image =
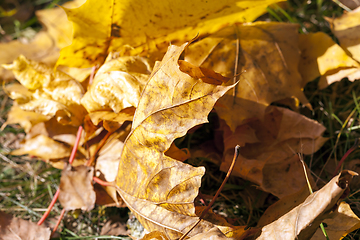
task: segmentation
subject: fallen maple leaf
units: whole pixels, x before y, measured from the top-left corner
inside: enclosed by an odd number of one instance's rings
[[[133,120],[132,130],[125,142],[122,152],[116,181],[117,189],[122,198],[133,213],[147,230],[164,232],[169,239],[174,239],[179,237],[187,231],[198,219],[193,202],[198,193],[201,178],[204,173],[204,167],[196,168],[173,159],[164,154],[175,138],[182,136],[192,127],[198,124],[207,122],[207,116],[217,99],[233,86],[228,87],[204,83],[200,79],[195,79],[179,70],[178,60],[187,44],[183,44],[181,47],[171,46],[161,62],[156,64],[142,95]],[[212,223],[202,221],[190,234],[190,237],[213,228]]]
[[[217,31],[224,26],[237,22],[249,22],[254,20],[265,12],[267,6],[283,0],[241,1],[237,0],[215,1],[198,0],[194,1],[163,1],[148,0],[136,1],[122,0],[102,2],[88,0],[85,4],[76,9],[65,9],[69,19],[74,22],[74,37],[71,45],[61,50],[61,56],[56,64],[77,67],[87,67],[103,63],[108,53],[118,51],[123,54],[130,51],[133,55],[148,51],[158,51],[167,47],[170,42],[180,44],[190,40],[200,33],[201,36]],[[98,18],[92,18],[95,14]]]
[[[298,65],[300,58],[298,47],[298,25],[294,24],[269,22],[255,22],[255,23],[243,25],[235,25],[225,28],[214,34],[190,46],[186,53],[185,60],[190,62],[194,65],[212,69],[217,72],[222,74],[227,77],[235,78],[239,75],[240,83],[231,91],[221,98],[215,108],[220,118],[224,119],[233,132],[237,126],[244,123],[248,118],[262,118],[264,113],[265,107],[276,101],[288,98],[297,98],[304,104],[309,104],[302,91],[303,86],[301,77],[298,71]],[[232,114],[235,112],[239,114]]]
[[[318,228],[320,223],[325,219],[331,217],[332,211],[338,208],[337,204],[340,198],[348,187],[349,182],[351,181],[352,177],[359,174],[354,172],[345,170],[337,176],[335,177],[327,184],[323,188],[307,197],[305,201],[275,221],[262,228],[262,233],[256,240],[267,239],[282,239],[286,240],[293,239],[310,239]]]

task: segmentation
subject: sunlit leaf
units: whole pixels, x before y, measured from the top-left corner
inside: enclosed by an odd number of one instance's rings
[[[217,99],[232,87],[208,84],[194,78],[179,70],[178,60],[186,45],[179,47],[174,45],[169,48],[161,63],[156,64],[148,82],[143,92],[133,120],[132,130],[124,144],[119,166],[116,182],[119,194],[144,227],[150,231],[158,230],[166,233],[169,239],[174,239],[179,237],[197,221],[193,202],[198,193],[201,178],[204,173],[204,167],[196,168],[168,157],[163,153],[168,149],[175,138],[182,136],[192,127],[198,124],[207,122],[207,116]],[[199,225],[190,233],[190,237],[210,229],[214,225],[202,220]]]

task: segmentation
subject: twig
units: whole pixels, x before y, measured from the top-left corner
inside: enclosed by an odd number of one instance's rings
[[[226,175],[226,176],[221,185],[217,191],[215,195],[210,203],[202,213],[199,218],[197,222],[178,240],[183,240],[200,222],[208,212],[209,210],[215,202],[215,201],[222,190],[231,174],[232,171],[235,165],[236,159],[238,158],[239,154],[240,147],[238,144],[235,148],[235,151],[233,159],[230,167]]]

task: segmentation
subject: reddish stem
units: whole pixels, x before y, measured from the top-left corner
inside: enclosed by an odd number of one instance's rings
[[[334,172],[333,177],[335,177],[338,173],[339,170],[341,166],[345,160],[349,155],[351,153],[358,148],[359,144],[359,139],[356,138],[353,146],[345,153],[340,161],[337,166],[336,170]]]
[[[38,221],[37,225],[41,225],[45,220],[48,216],[51,210],[55,204],[58,198],[60,191],[58,188],[51,202],[46,211],[43,215],[41,219]]]
[[[95,176],[93,177],[93,181],[103,186],[110,186],[114,187],[114,183],[112,182],[107,182],[102,180]]]
[[[53,235],[56,231],[61,222],[62,219],[66,211],[65,209],[62,209],[61,213],[55,226],[52,232]]]
[[[96,157],[98,154],[98,153],[102,147],[103,147],[107,140],[110,136],[112,133],[113,132],[108,132],[104,137],[99,143],[95,151],[95,152],[91,158],[87,161],[86,166],[92,166],[95,161]]]
[[[76,137],[75,143],[70,156],[69,160],[69,164],[72,164],[75,158],[75,157],[78,147],[81,137],[82,131],[83,131],[83,127],[81,126],[79,126]]]
[[[46,211],[43,215],[41,219],[38,221],[37,225],[41,225],[45,220],[48,216],[51,210],[55,204],[58,198],[60,191],[60,189],[58,188],[51,202]],[[75,143],[73,147],[72,152],[69,158],[69,164],[72,164],[73,160],[74,161],[76,153],[80,140],[81,134],[83,129],[82,126],[79,126],[77,134]],[[60,217],[58,221],[61,221],[63,214],[63,212],[61,216],[60,214]]]

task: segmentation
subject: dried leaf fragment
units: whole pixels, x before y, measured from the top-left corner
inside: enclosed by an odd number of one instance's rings
[[[92,183],[92,179],[94,174],[94,168],[85,166],[72,167],[71,165],[67,165],[64,169],[60,181],[60,187],[59,201],[66,211],[67,210],[81,209],[85,211],[88,211],[94,208],[95,200],[96,195],[95,194]]]
[[[0,212],[0,239],[5,240],[12,240],[16,239],[27,240],[46,240],[50,239],[51,231],[50,229],[43,226],[39,226],[35,223],[14,217],[1,211]]]

